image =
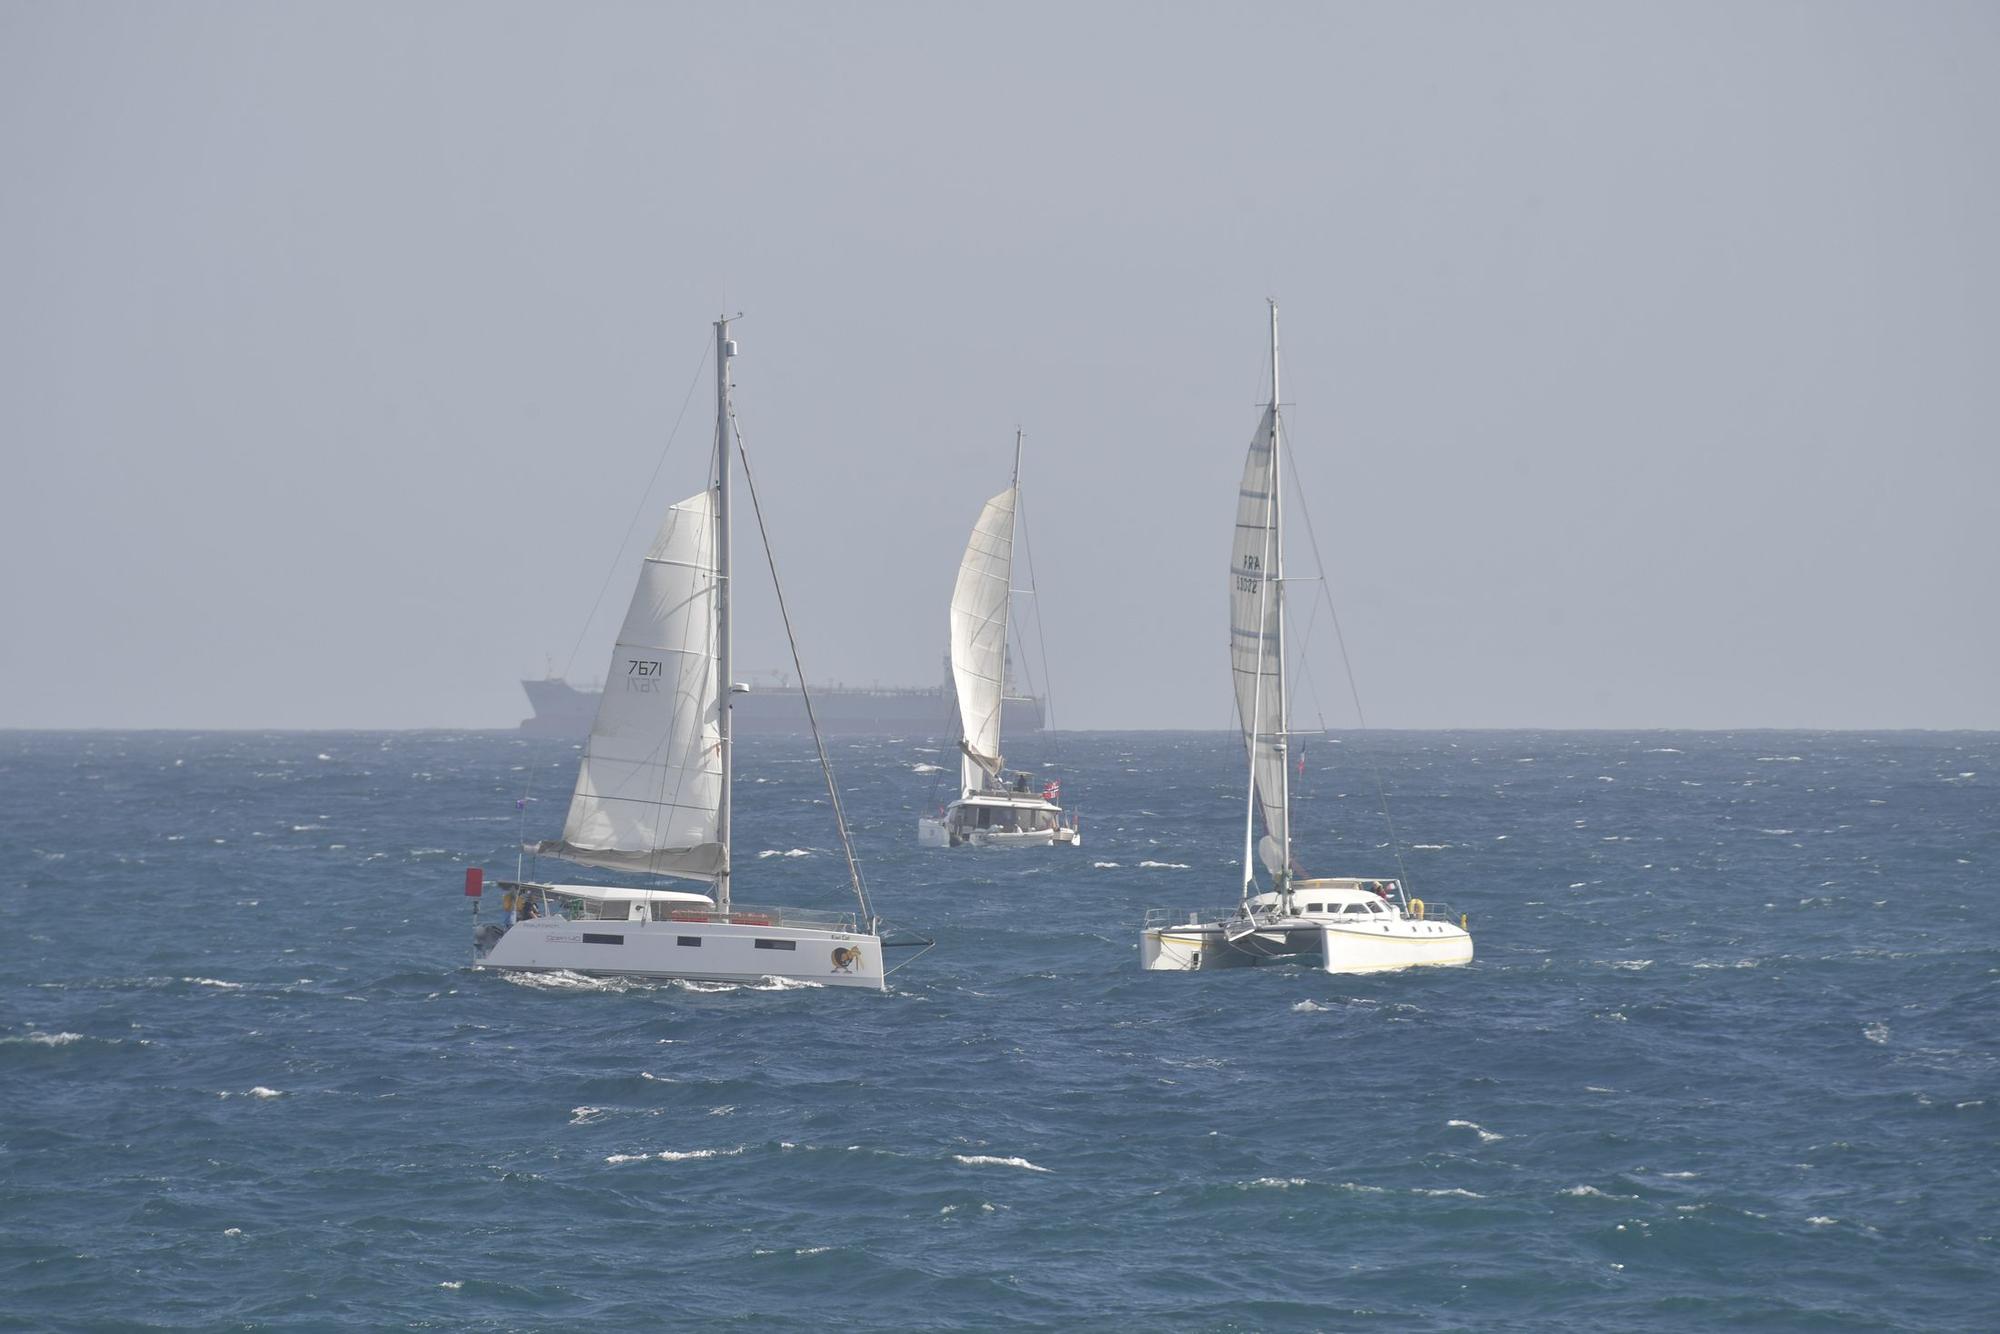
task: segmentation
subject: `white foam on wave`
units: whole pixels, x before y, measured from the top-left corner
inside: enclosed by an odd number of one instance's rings
[[[1610,967],[1628,971],[1642,971],[1653,966],[1654,961],[1649,959],[1629,960],[1599,961]]]
[[[747,985],[749,989],[761,991],[780,991],[796,989],[822,989],[825,984],[813,980],[774,976],[769,976],[756,983]]]
[[[1810,1226],[1831,1226],[1839,1223],[1840,1219],[1822,1215],[1810,1216],[1806,1221]]]
[[[1319,1004],[1310,999],[1306,999],[1294,1004],[1290,1009],[1296,1013],[1302,1013],[1329,1012],[1333,1007]]]
[[[241,1237],[244,1231],[238,1227],[231,1227],[224,1230],[223,1234],[227,1237]]]
[[[1482,1194],[1461,1188],[1414,1188],[1413,1193],[1435,1197],[1457,1197],[1473,1199],[1482,1199],[1487,1198]]]
[[[808,857],[813,854],[809,849],[792,848],[787,850],[768,849],[760,851],[758,855],[760,859],[773,857],[796,858]]]
[[[0,1038],[0,1043],[11,1044],[23,1044],[56,1047],[64,1046],[84,1040],[86,1035],[65,1031],[56,1033],[32,1032],[25,1035]]]
[[[1286,1189],[1311,1185],[1308,1178],[1287,1178],[1261,1177],[1246,1184],[1242,1189]]]
[[[1650,748],[1643,753],[1668,754],[1680,754],[1684,752],[1676,748],[1666,747],[1660,748]]]
[[[1616,1200],[1635,1200],[1638,1196],[1607,1193],[1591,1185],[1578,1185],[1562,1190],[1560,1194],[1571,1197]]]
[[[1890,1028],[1886,1022],[1877,1021],[1864,1026],[1863,1035],[1868,1041],[1878,1044],[1887,1044],[1890,1036]]]
[[[965,1165],[978,1166],[1006,1166],[1041,1173],[1047,1173],[1051,1170],[1035,1164],[1021,1157],[1005,1157],[989,1155],[953,1155],[955,1161]]]
[[[451,1280],[448,1280],[439,1282],[438,1287],[442,1289],[453,1291],[461,1290],[463,1286],[463,1281]]]
[[[911,766],[913,772],[921,774],[942,772],[942,766],[920,762]]]
[[[571,1108],[571,1117],[568,1124],[573,1126],[588,1124],[602,1116],[606,1109],[587,1105]]]
[[[1496,1142],[1505,1138],[1503,1134],[1490,1131],[1471,1121],[1460,1119],[1452,1119],[1447,1122],[1447,1127],[1468,1128],[1474,1130],[1482,1143]]]
[[[1452,845],[1446,844],[1416,844],[1411,846],[1413,850],[1446,850]]]
[[[1112,869],[1120,867],[1120,863],[1113,861],[1098,861],[1092,863],[1094,869]]]
[[[1190,869],[1188,864],[1166,862],[1147,860],[1138,864],[1143,869]]]
[[[240,1093],[228,1091],[221,1091],[216,1095],[221,1099],[228,1099],[232,1097],[241,1097],[263,1099],[271,1099],[285,1096],[283,1091],[261,1085]]]
[[[188,984],[228,990],[244,989],[247,984],[219,979],[200,977],[182,977],[181,981]]]
[[[670,1163],[738,1156],[745,1152],[744,1145],[728,1149],[701,1149],[689,1151],[664,1150],[653,1153],[619,1154],[608,1155],[605,1161],[609,1164],[619,1164],[652,1160]]]
[[[505,972],[500,975],[510,984],[536,989],[563,991],[598,991],[619,992],[631,989],[634,984],[630,979],[593,977],[565,970],[546,972]]]

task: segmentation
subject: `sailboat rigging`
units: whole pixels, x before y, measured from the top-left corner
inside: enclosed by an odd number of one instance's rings
[[[510,907],[501,922],[475,924],[474,965],[481,968],[738,982],[772,977],[881,990],[887,973],[883,948],[930,943],[886,939],[871,910],[835,794],[834,808],[856,900],[851,912],[746,905],[735,901],[732,857],[733,763],[731,658],[734,587],[731,568],[732,456],[742,452],[732,406],[731,362],[737,350],[725,318],[716,321],[716,431],[712,478],[705,491],[671,506],[644,559],[615,650],[560,838],[537,843],[531,851],[602,870],[672,878],[706,887],[702,890],[527,881],[501,882]],[[479,893],[477,877],[468,877],[467,894]]]
[[[1290,733],[1286,651],[1283,516],[1283,457],[1286,441],[1279,387],[1278,315],[1275,301],[1270,306],[1270,397],[1248,451],[1238,497],[1230,573],[1230,631],[1232,675],[1248,770],[1240,898],[1233,912],[1152,909],[1141,935],[1141,967],[1159,971],[1191,971],[1281,961],[1313,962],[1332,972],[1361,972],[1470,962],[1474,946],[1462,920],[1454,925],[1449,909],[1407,897],[1400,879],[1308,878],[1294,860],[1288,744]],[[1257,888],[1260,867],[1269,887]]]
[[[1081,845],[1080,828],[1059,806],[1060,787],[1053,780],[1036,789],[1032,773],[1007,769],[1000,747],[1011,619],[1014,539],[1019,504],[1022,433],[1017,430],[1013,472],[1008,488],[985,502],[962,558],[950,607],[950,665],[960,723],[960,784],[958,796],[936,815],[919,817],[918,842],[923,847]]]

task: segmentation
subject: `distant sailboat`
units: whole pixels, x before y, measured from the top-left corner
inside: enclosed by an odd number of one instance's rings
[[[1240,484],[1230,576],[1230,621],[1232,672],[1248,771],[1241,898],[1234,911],[1150,911],[1141,938],[1141,964],[1147,970],[1190,971],[1281,961],[1304,961],[1341,974],[1471,962],[1472,938],[1445,908],[1407,897],[1397,879],[1304,878],[1293,856],[1288,754],[1289,710],[1286,675],[1281,463],[1284,438],[1278,384],[1278,323],[1275,302],[1270,309],[1271,398],[1251,444]],[[1270,888],[1256,888],[1260,864]]]
[[[960,794],[935,817],[919,817],[920,847],[1080,845],[1080,829],[1058,806],[1059,786],[1054,780],[1036,788],[1031,774],[1005,769],[1000,740],[1012,595],[1014,534],[1020,487],[1021,434],[1017,431],[1014,472],[1008,488],[985,503],[961,561],[950,609],[950,663],[961,727]]]
[[[717,414],[714,483],[701,493],[672,506],[646,555],[610,666],[560,839],[540,842],[532,851],[615,872],[675,878],[705,886],[705,892],[574,883],[502,882],[511,907],[503,921],[475,926],[475,965],[482,968],[738,982],[774,977],[880,990],[886,975],[883,940],[848,840],[830,770],[828,788],[859,911],[835,912],[746,905],[734,901],[731,844],[732,753],[731,616],[730,536],[734,435],[729,364],[736,350],[726,319],[716,322]]]

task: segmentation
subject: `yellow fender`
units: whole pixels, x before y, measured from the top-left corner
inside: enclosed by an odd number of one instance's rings
[[[1425,903],[1419,898],[1414,898],[1409,901],[1411,914],[1416,920],[1422,920],[1425,915]]]

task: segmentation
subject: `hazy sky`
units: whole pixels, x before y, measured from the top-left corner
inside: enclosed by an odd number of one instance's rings
[[[645,503],[640,502],[721,311],[742,311],[739,404],[811,676],[852,683],[937,681],[954,567],[982,501],[1005,485],[1015,425],[1027,428],[1026,498],[1060,723],[1070,727],[1230,726],[1225,580],[1237,478],[1262,394],[1266,296],[1280,300],[1294,451],[1371,724],[1387,726],[2000,726],[2000,7],[1989,3],[1457,4],[0,4],[0,726],[509,726],[525,713],[520,675],[601,675],[640,545],[667,504],[699,488],[711,430],[705,380]],[[744,582],[738,664],[780,667],[783,647],[762,575]],[[1320,622],[1310,668],[1330,726],[1352,724],[1339,657]]]

